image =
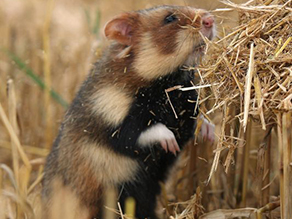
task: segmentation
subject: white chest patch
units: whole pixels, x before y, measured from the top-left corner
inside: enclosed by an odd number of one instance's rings
[[[124,90],[113,85],[110,85],[99,89],[94,95],[92,99],[93,107],[92,106],[93,113],[97,115],[102,117],[105,121],[112,125],[117,125],[121,123],[122,121],[127,115],[131,106],[133,99],[133,98],[128,95]]]

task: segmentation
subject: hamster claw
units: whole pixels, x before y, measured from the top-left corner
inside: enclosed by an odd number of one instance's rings
[[[168,129],[165,125],[161,123],[157,123],[145,131],[141,133],[137,141],[138,141],[139,145],[143,146],[147,146],[151,145],[155,143],[160,143],[161,147],[165,150],[166,153],[170,152],[174,154],[175,156],[179,151],[180,153],[180,148],[172,131]]]
[[[213,143],[215,140],[215,125],[207,120],[206,118],[202,117],[201,116],[202,122],[201,128],[200,130],[200,134],[204,141],[208,140],[209,141]]]
[[[173,153],[176,157],[177,152],[180,152],[180,149],[178,144],[174,136],[175,135],[171,136],[171,137],[160,141],[161,146],[165,151],[166,153],[169,152]]]

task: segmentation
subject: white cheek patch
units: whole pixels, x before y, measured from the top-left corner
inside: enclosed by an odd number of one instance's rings
[[[174,135],[172,131],[169,130],[166,126],[161,123],[157,123],[145,131],[141,133],[137,141],[137,143],[141,146],[145,147],[146,146],[150,146],[156,143],[160,143],[162,148],[167,152],[169,151],[172,153],[176,155],[176,152],[179,152],[180,150]]]
[[[144,33],[142,37],[141,42],[139,45],[139,51],[133,65],[137,72],[140,76],[147,80],[152,80],[162,76],[166,75],[171,72],[178,67],[183,64],[186,58],[189,54],[192,49],[192,40],[186,40],[188,35],[184,33],[188,31],[181,31],[177,34],[179,34],[178,38],[177,47],[174,53],[170,54],[162,54],[157,48],[153,42],[152,35],[148,32]],[[181,36],[180,32],[184,32]]]

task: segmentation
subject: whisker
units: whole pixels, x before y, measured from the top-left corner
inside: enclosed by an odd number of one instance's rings
[[[192,20],[189,16],[184,13],[180,11],[176,11],[180,13],[179,14],[183,15],[183,16],[192,22]]]
[[[184,0],[184,6],[188,6],[187,2],[185,1],[187,0]]]
[[[213,1],[211,5],[208,6],[210,6],[208,11],[210,11],[214,9],[214,8],[218,8],[221,4],[219,2],[215,2],[218,3],[214,5],[215,1]]]

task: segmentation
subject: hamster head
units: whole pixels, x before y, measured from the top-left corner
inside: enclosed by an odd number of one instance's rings
[[[109,40],[113,40],[118,49],[115,49],[116,53],[114,58],[121,59],[130,59],[131,66],[132,70],[145,80],[153,80],[171,73],[184,65],[196,65],[201,57],[204,53],[205,38],[212,39],[215,35],[215,30],[214,17],[204,10],[185,6],[158,6],[158,7],[137,11],[122,14],[116,17],[107,23],[105,27],[105,35]]]

